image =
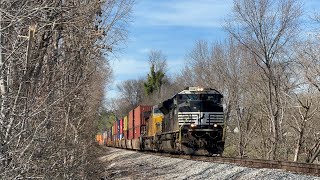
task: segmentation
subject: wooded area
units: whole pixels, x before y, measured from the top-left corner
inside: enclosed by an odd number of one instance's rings
[[[94,138],[97,126],[96,118],[101,107],[104,94],[104,87],[111,77],[111,69],[108,63],[108,56],[117,45],[126,39],[126,27],[133,2],[129,0],[119,0],[63,1],[57,0],[41,1],[19,0],[2,0],[0,4],[0,93],[0,179],[98,179],[99,175],[94,147]]]

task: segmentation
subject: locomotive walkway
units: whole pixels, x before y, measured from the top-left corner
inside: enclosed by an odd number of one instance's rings
[[[106,151],[105,155],[101,156],[100,160],[104,162],[106,170],[102,176],[106,179],[285,179],[320,180],[320,176],[312,175],[299,174],[277,169],[261,168],[261,166],[254,165],[256,162],[251,162],[252,165],[260,168],[245,167],[241,162],[237,162],[234,160],[228,160],[233,162],[227,162],[226,157],[224,163],[222,163],[220,157],[215,157],[215,161],[219,160],[221,162],[211,162],[210,158],[206,157],[188,156],[180,156],[177,158],[173,158],[178,156],[176,155],[164,155],[157,153],[157,155],[148,154],[139,152],[113,148],[103,147]],[[270,168],[277,168],[279,163],[275,162]],[[250,165],[249,161],[255,161],[257,160],[246,160]]]

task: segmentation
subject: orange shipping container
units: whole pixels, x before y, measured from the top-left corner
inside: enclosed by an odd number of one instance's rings
[[[114,126],[114,130],[115,140],[119,139],[117,138],[118,130],[118,125],[116,120],[114,123],[114,124],[113,128]]]
[[[129,112],[128,123],[128,129],[132,129],[134,126],[134,120],[133,122],[134,118],[134,110],[132,110]]]
[[[96,140],[100,146],[101,144],[102,146],[103,142],[102,134],[98,134],[97,136],[96,134]]]
[[[137,107],[134,110],[134,127],[143,126],[141,125],[146,125],[145,122],[145,113],[148,112],[152,111],[152,106],[145,105],[141,105]]]
[[[133,139],[134,133],[133,128],[130,128],[128,131],[128,138],[126,139],[130,140]]]
[[[124,139],[128,139],[128,130],[125,130],[124,133],[124,137],[123,135]]]
[[[132,138],[137,139],[141,136],[141,127],[140,126],[136,126],[134,129],[134,137]]]

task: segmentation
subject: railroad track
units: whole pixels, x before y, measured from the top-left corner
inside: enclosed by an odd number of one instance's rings
[[[253,168],[261,168],[276,169],[280,169],[288,171],[295,173],[305,174],[308,175],[319,176],[320,178],[320,164],[302,163],[294,162],[269,160],[257,159],[236,158],[230,157],[205,156],[184,155],[153,152],[149,152],[143,151],[142,153],[168,157],[185,159],[190,160],[202,161],[207,162],[231,163],[246,167]]]

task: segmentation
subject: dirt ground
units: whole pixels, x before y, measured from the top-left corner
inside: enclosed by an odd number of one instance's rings
[[[232,164],[213,163],[207,162],[196,161],[174,158],[143,154],[139,152],[113,148],[103,147],[105,153],[98,159],[105,164],[106,170],[102,175],[102,178],[107,179],[149,179],[165,179],[207,179],[237,179],[241,180],[254,179],[265,179],[267,180],[272,179],[274,180],[279,179],[320,180],[320,177],[301,175],[280,170],[266,169],[259,169],[243,167]]]

